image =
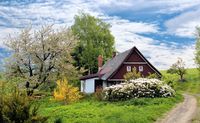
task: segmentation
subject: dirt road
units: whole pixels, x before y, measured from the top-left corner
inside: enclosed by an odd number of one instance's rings
[[[197,101],[195,97],[187,94],[185,94],[184,97],[184,102],[177,105],[177,107],[175,108],[167,114],[167,116],[162,120],[157,121],[157,123],[190,123],[192,119],[195,115],[197,108]]]

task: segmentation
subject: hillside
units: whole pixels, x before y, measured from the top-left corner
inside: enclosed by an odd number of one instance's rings
[[[197,98],[198,104],[198,109],[196,117],[193,119],[193,123],[199,123],[200,121],[200,75],[198,70],[196,69],[187,69],[187,73],[185,77],[186,78],[186,82],[175,82],[174,86],[175,90],[183,94],[183,93],[187,93],[193,95]],[[177,76],[167,74],[166,71],[162,71],[162,74],[164,75],[171,76],[169,77],[173,78],[177,80],[178,79]]]
[[[181,82],[175,81],[174,85],[175,89],[176,90],[182,92],[189,93],[193,94],[200,93],[200,75],[198,71],[199,70],[192,68],[194,69],[187,69],[187,72],[185,76],[186,82]],[[165,72],[167,71],[161,71],[161,73],[165,76],[167,76],[174,80],[178,80],[178,76],[176,75],[172,75]]]

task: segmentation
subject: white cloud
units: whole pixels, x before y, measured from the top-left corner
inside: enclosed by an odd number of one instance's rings
[[[182,47],[179,47],[179,45],[175,43],[172,43],[170,46],[162,42],[145,37],[132,33],[125,29],[126,30],[120,30],[119,32],[112,29],[112,32],[116,39],[116,47],[118,51],[122,52],[129,49],[134,46],[138,47],[139,50],[146,56],[149,61],[159,69],[167,69],[174,63],[175,63],[178,57],[182,58],[185,62],[186,63],[186,67],[191,68],[192,66],[192,68],[196,67],[194,64],[194,45]],[[159,44],[160,42],[160,45],[156,45]]]
[[[119,12],[121,10],[138,11],[151,9],[151,12],[164,13],[171,13],[181,11],[183,11],[190,8],[199,7],[200,3],[200,0],[95,0],[95,2],[99,4],[96,4],[101,7],[110,9],[110,11],[116,11],[116,7]]]
[[[135,45],[141,50],[144,55],[149,57],[150,60],[157,68],[164,69],[168,68],[171,64],[175,62],[177,57],[181,57],[185,60],[188,67],[193,67],[193,49],[194,49],[193,45],[185,47],[179,48],[176,43],[169,45],[163,42],[139,35],[139,34],[144,33],[160,33],[158,25],[154,23],[137,22],[131,21],[118,17],[108,16],[102,8],[106,7],[115,11],[126,9],[136,11],[148,9],[152,9],[152,12],[159,12],[164,13],[171,12],[184,11],[184,10],[198,5],[200,1],[198,0],[193,1],[187,0],[184,1],[180,0],[175,1],[169,0],[165,1],[161,0],[154,0],[150,1],[138,0],[131,1],[125,0],[104,0],[86,1],[82,0],[64,1],[60,1],[50,0],[46,2],[42,2],[30,3],[30,4],[21,6],[20,4],[13,6],[0,6],[0,17],[5,19],[4,20],[0,19],[0,40],[5,40],[6,36],[10,33],[17,35],[17,33],[14,33],[19,31],[18,27],[22,27],[27,26],[31,23],[36,28],[42,24],[54,23],[56,28],[57,27],[66,25],[70,26],[73,22],[74,15],[78,13],[78,11],[82,11],[82,10],[91,14],[94,16],[101,18],[112,25],[111,31],[114,36],[116,40],[116,47],[118,51],[124,51],[130,48]],[[188,30],[199,20],[198,17],[193,17],[192,12],[190,17],[195,18],[194,21],[190,21],[191,19],[187,19],[187,15],[185,18],[189,21],[183,21],[184,17],[180,17],[177,21],[170,20],[166,24],[169,31],[181,34],[186,34],[191,35],[191,30]],[[186,22],[185,26],[180,23],[182,20],[185,24]],[[184,27],[185,31],[181,28]],[[195,15],[198,15],[197,11]],[[2,47],[2,42],[0,44]]]
[[[9,34],[14,35],[18,35],[18,34],[20,30],[21,29],[15,28],[0,28],[0,47],[5,47],[4,42],[5,44],[8,38]]]
[[[194,37],[195,29],[196,26],[200,26],[200,9],[195,10],[191,11],[190,11],[183,13],[178,16],[177,16],[172,19],[168,20],[165,24],[165,25],[167,28],[167,32],[171,34],[174,34],[178,36],[185,37]]]
[[[159,11],[159,12],[164,13],[172,13],[180,11],[184,11],[188,9],[198,8],[200,4],[200,0],[164,0],[166,1],[162,0],[154,0],[154,2],[152,4],[156,6],[160,6],[162,8]]]
[[[112,31],[114,31],[120,33],[121,30],[130,32],[131,33],[157,33],[159,29],[157,25],[155,24],[146,23],[142,22],[132,22],[128,20],[117,18],[119,17],[113,17],[111,18],[110,16],[109,20],[106,21],[109,22],[112,26]]]

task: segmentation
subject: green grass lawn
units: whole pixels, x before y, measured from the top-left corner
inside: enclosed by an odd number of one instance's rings
[[[120,102],[113,102],[97,101],[93,99],[84,99],[79,102],[68,105],[63,105],[48,98],[40,100],[37,103],[41,104],[39,114],[50,117],[49,122],[53,122],[57,118],[61,118],[64,123],[70,122],[68,123],[152,123],[155,121],[166,112],[170,110],[175,104],[181,101],[182,101],[182,96],[178,94],[174,97],[168,98],[156,98],[152,99],[148,98],[134,99],[128,101]]]

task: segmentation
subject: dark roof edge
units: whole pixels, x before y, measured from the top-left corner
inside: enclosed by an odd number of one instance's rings
[[[97,77],[99,78],[100,76],[101,75],[97,73],[95,74],[91,74],[84,76],[80,77],[80,80],[84,80]]]
[[[142,55],[140,56],[143,57],[143,58],[155,71],[158,75],[160,75],[161,78],[162,74],[149,62],[138,49],[135,47],[136,51],[140,54],[138,55]]]

